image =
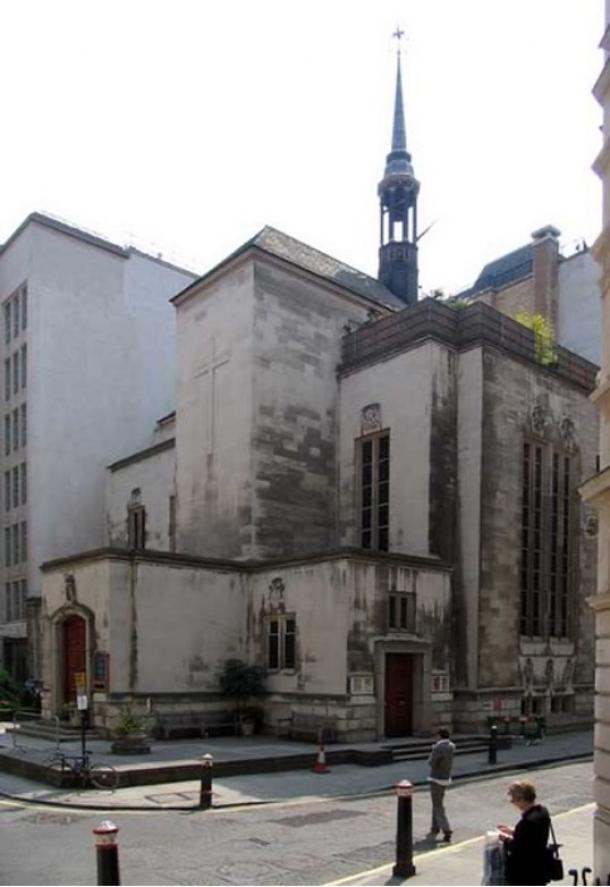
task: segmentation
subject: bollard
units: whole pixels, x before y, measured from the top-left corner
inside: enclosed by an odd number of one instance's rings
[[[396,855],[396,862],[393,869],[393,876],[405,878],[413,876],[416,870],[413,864],[413,824],[412,803],[413,785],[407,780],[402,780],[395,786],[398,801],[397,814]]]
[[[493,725],[490,728],[489,744],[488,753],[488,764],[497,764],[497,726]]]
[[[200,793],[199,808],[203,810],[207,810],[211,808],[212,804],[212,786],[213,764],[213,756],[207,752],[202,759],[202,771],[200,789]]]
[[[119,829],[110,820],[105,820],[92,832],[96,837],[97,879],[97,885],[120,885],[120,881],[117,837]]]

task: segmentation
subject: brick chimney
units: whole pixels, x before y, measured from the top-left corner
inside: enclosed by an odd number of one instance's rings
[[[533,243],[533,268],[534,312],[542,315],[551,322],[555,331],[557,330],[558,273],[559,255],[559,244],[558,239],[561,232],[552,225],[548,225],[532,233]]]

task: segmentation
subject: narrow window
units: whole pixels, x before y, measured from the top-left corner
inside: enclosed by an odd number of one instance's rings
[[[20,331],[20,298],[18,292],[12,300],[13,324],[13,337],[18,336]]]
[[[27,531],[27,522],[23,521],[20,525],[20,532],[21,554],[21,560],[25,562],[27,559],[28,540]]]
[[[11,362],[10,358],[4,360],[4,369],[5,373],[4,377],[5,383],[5,400],[10,400],[12,384],[11,380],[12,376],[11,369]]]
[[[23,618],[22,614],[20,589],[21,583],[18,581],[13,582],[13,612],[15,620],[20,620]]]
[[[28,295],[27,290],[27,286],[23,286],[21,293],[21,325],[23,331],[27,328],[27,301]]]
[[[13,394],[17,394],[19,387],[19,352],[14,352],[12,360],[13,364],[12,369],[13,378],[12,379],[12,388]]]
[[[4,320],[5,342],[7,345],[10,341],[12,332],[11,321],[11,304],[10,299],[4,303]]]
[[[4,426],[5,448],[5,455],[9,455],[11,451],[11,419],[10,414],[6,414],[4,418]]]
[[[146,514],[144,506],[128,507],[128,547],[131,549],[141,550],[145,548],[146,536]]]
[[[15,409],[12,413],[12,444],[13,450],[17,450],[19,447],[19,410]]]
[[[27,384],[27,346],[23,345],[20,351],[21,373],[21,388],[25,388]]]
[[[20,498],[19,493],[19,469],[16,465],[12,470],[12,504],[13,508],[18,507]]]
[[[176,551],[176,496],[169,496],[169,529],[168,533],[169,543],[169,550],[172,552]]]
[[[268,628],[268,668],[271,670],[276,670],[280,668],[279,645],[279,619],[275,618],[269,619]]]
[[[4,491],[5,511],[10,511],[11,507],[11,478],[10,471],[4,471]]]
[[[21,618],[24,619],[26,618],[27,606],[27,598],[28,586],[27,579],[23,579],[21,582]]]
[[[5,598],[6,620],[7,622],[11,622],[13,620],[12,611],[12,602],[11,587],[11,583],[7,582],[5,585]]]
[[[8,568],[12,565],[12,556],[11,533],[11,528],[6,526],[5,531],[5,563]]]
[[[415,632],[415,620],[416,606],[415,593],[411,592],[390,592],[388,595],[388,628],[392,630]]]
[[[360,543],[362,548],[389,551],[390,443],[389,432],[360,441]]]
[[[12,549],[13,547],[12,556],[13,564],[16,565],[20,563],[20,541],[19,524],[14,524],[12,527]]]
[[[26,504],[27,500],[27,466],[25,462],[20,464],[20,476],[21,498],[21,505]]]
[[[294,618],[287,618],[285,621],[284,646],[284,669],[294,669],[296,664],[296,623]]]
[[[24,447],[27,442],[27,418],[26,405],[25,403],[20,406],[20,430],[21,446]]]

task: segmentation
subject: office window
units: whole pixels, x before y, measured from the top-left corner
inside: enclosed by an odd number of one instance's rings
[[[28,295],[27,290],[27,286],[23,286],[21,290],[21,325],[23,331],[27,328],[27,301]]]
[[[20,464],[20,477],[21,499],[21,505],[26,504],[27,500],[27,466],[25,462]]]
[[[144,549],[146,541],[146,512],[143,506],[128,507],[127,529],[128,531],[128,547],[131,549]]]
[[[296,666],[296,621],[294,616],[281,615],[269,617],[267,628],[267,662],[269,670],[293,670]]]
[[[13,395],[17,393],[19,389],[19,352],[14,352],[12,360],[12,376],[13,374],[12,383],[12,387]]]
[[[9,343],[11,339],[12,330],[11,319],[11,301],[7,300],[4,304],[3,308],[4,314],[4,321],[5,343]]]
[[[19,409],[14,409],[12,413],[12,444],[13,450],[17,450],[19,447]]]
[[[21,388],[25,388],[27,384],[27,346],[24,344],[20,350],[20,362],[21,366],[20,373],[20,378]]]
[[[12,383],[11,362],[10,358],[4,360],[4,370],[5,392],[5,400],[10,400]]]
[[[9,568],[12,564],[12,556],[11,533],[11,528],[8,526],[5,530],[5,565]]]
[[[12,470],[12,508],[18,507],[20,498],[19,493],[19,469],[16,465]]]
[[[21,561],[27,561],[28,538],[27,533],[27,522],[23,521],[20,525],[20,549]]]
[[[360,455],[360,541],[362,548],[382,550],[387,551],[389,547],[389,506],[390,436],[388,432],[359,441]]]
[[[25,447],[27,440],[27,416],[26,405],[25,403],[20,406],[20,438],[21,446]]]

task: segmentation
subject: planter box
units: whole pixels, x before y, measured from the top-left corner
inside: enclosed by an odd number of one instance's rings
[[[118,737],[112,740],[111,747],[112,754],[123,755],[136,755],[150,753],[151,745],[148,735],[142,734],[129,735],[131,736]]]

